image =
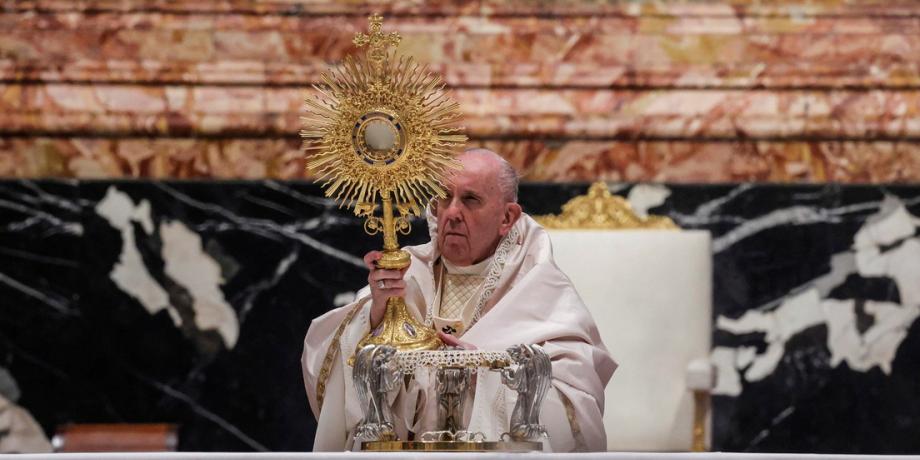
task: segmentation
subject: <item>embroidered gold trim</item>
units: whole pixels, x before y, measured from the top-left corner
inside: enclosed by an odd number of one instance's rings
[[[619,229],[678,229],[677,225],[668,217],[660,216],[649,216],[644,218],[635,214],[630,205],[623,197],[611,194],[604,182],[600,181],[592,184],[586,194],[575,197],[562,206],[562,212],[558,215],[550,215],[532,216],[536,221],[546,228],[575,230],[586,229],[614,230]]]
[[[571,429],[573,437],[575,441],[575,447],[574,451],[581,452],[587,452],[588,450],[587,444],[581,431],[580,426],[575,414],[575,408],[567,396],[562,392],[557,390],[561,401],[564,406]]]
[[[346,327],[350,324],[358,310],[363,306],[363,303],[358,303],[346,316],[336,331],[332,341],[327,351],[322,364],[318,378],[316,389],[317,401],[320,413],[323,406],[326,385],[332,365],[340,347],[340,339]]]

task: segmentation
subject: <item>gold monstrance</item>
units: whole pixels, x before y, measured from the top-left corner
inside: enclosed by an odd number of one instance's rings
[[[459,166],[453,155],[467,140],[462,128],[450,126],[460,118],[459,105],[446,96],[442,79],[407,57],[399,57],[388,49],[398,44],[400,37],[397,33],[381,33],[382,17],[376,14],[369,17],[369,33],[357,33],[353,41],[358,47],[366,47],[366,54],[356,59],[347,56],[342,67],[321,75],[322,85],[313,85],[319,95],[306,99],[308,115],[304,119],[302,134],[308,154],[307,168],[322,182],[327,197],[333,197],[343,206],[352,207],[356,216],[366,218],[364,228],[369,235],[383,233],[383,255],[376,265],[385,269],[404,269],[410,265],[410,255],[398,247],[397,232],[406,235],[410,230],[409,217],[420,215],[420,208],[436,196],[446,196],[442,183],[450,170]],[[403,297],[388,298],[386,312],[382,324],[359,343],[359,348],[369,344],[389,344],[402,351],[435,349],[442,345],[434,330],[418,322],[408,311]],[[378,199],[382,204],[382,214],[377,217]],[[394,206],[400,215],[394,217]]]

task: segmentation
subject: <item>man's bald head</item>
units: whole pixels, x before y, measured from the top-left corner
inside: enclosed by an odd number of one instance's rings
[[[464,156],[471,155],[478,156],[495,165],[499,187],[501,188],[503,197],[506,202],[517,202],[518,197],[519,177],[516,170],[508,161],[498,154],[490,150],[483,148],[472,148],[465,151],[460,157],[461,161]]]

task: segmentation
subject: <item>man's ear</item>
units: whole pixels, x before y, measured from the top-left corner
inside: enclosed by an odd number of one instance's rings
[[[502,223],[499,230],[501,236],[506,235],[522,214],[522,209],[520,205],[514,201],[510,203],[506,203]]]

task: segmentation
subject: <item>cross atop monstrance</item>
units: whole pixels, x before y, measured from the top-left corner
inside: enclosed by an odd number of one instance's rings
[[[398,46],[401,39],[400,35],[395,32],[385,33],[381,32],[383,18],[379,14],[374,14],[369,17],[369,33],[366,34],[362,32],[357,33],[353,39],[353,43],[358,47],[362,47],[368,44],[367,59],[376,67],[381,66],[387,55],[387,48]]]

